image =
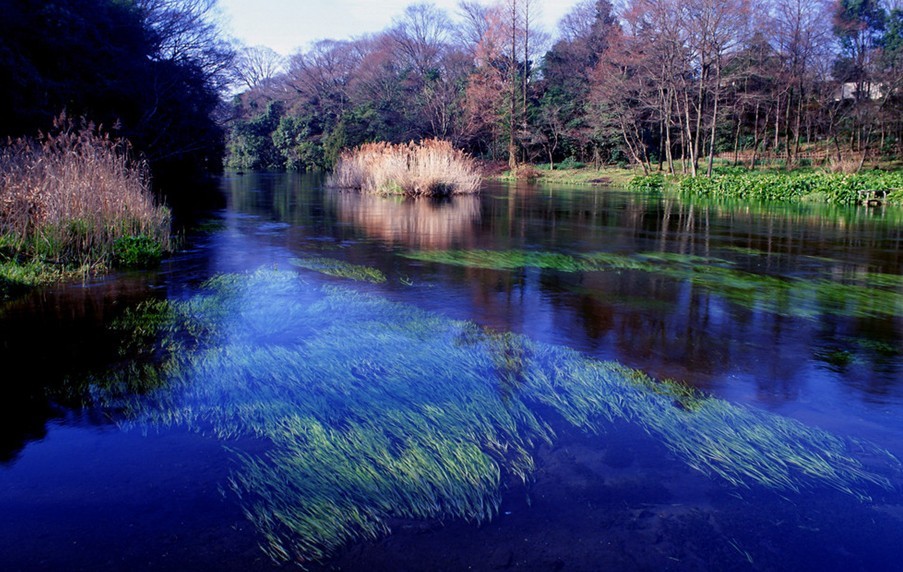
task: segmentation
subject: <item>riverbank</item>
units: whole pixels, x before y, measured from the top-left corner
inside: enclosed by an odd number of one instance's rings
[[[739,170],[716,173],[711,177],[666,176],[658,174],[634,178],[630,184],[630,188],[671,190],[687,196],[782,202],[808,202],[851,205],[866,202],[875,197],[875,204],[903,205],[903,171],[874,170],[851,174],[809,170],[764,172]]]
[[[642,170],[626,167],[617,167],[607,166],[596,169],[590,166],[567,167],[555,166],[553,170],[548,164],[521,165],[516,172],[504,168],[487,165],[483,167],[486,172],[486,178],[503,181],[527,180],[540,184],[605,186],[625,189],[632,179],[642,174]]]
[[[828,172],[809,169],[791,171],[781,170],[764,170],[752,171],[728,167],[718,168],[712,177],[653,173],[645,176],[639,169],[619,167],[584,167],[551,169],[546,165],[523,165],[516,171],[489,168],[488,178],[503,181],[526,180],[540,184],[569,185],[597,185],[641,191],[670,191],[690,196],[788,202],[814,202],[838,204],[857,204],[877,195],[880,205],[903,205],[903,170],[871,170],[853,174]]]

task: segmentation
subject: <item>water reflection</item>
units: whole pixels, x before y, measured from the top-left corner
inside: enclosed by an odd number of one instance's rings
[[[824,403],[829,397],[812,395],[816,385],[825,384],[859,393],[865,401],[903,404],[900,350],[875,351],[873,347],[903,348],[903,215],[899,209],[862,209],[820,205],[757,205],[739,202],[687,201],[668,196],[629,194],[596,189],[555,189],[490,184],[481,197],[455,197],[449,202],[407,201],[324,191],[316,178],[278,175],[229,179],[225,185],[236,213],[250,218],[236,220],[238,237],[255,245],[246,265],[275,248],[288,250],[285,255],[273,254],[273,264],[288,264],[291,257],[326,257],[361,267],[373,267],[388,278],[379,288],[391,296],[484,325],[583,350],[602,359],[615,359],[662,377],[672,377],[724,396],[773,405],[804,399]],[[558,255],[579,259],[605,253],[639,266],[631,268],[619,262],[606,269],[565,271],[558,267],[526,264],[495,268],[406,260],[398,254],[473,250]],[[837,346],[851,355],[847,367],[823,367],[826,348]],[[261,233],[262,220],[290,225]],[[234,241],[222,257],[237,257]],[[233,265],[212,270],[233,271],[241,268]]]
[[[344,224],[349,224],[362,231],[369,237],[379,240],[388,245],[405,247],[411,249],[434,249],[467,248],[474,246],[477,238],[476,230],[481,222],[480,200],[475,196],[459,196],[443,200],[409,200],[344,192],[338,192],[327,195],[326,206],[335,210],[338,220]]]
[[[468,555],[472,560],[447,560],[445,569],[528,562],[560,567],[548,554],[561,555],[579,569],[593,569],[602,555],[620,568],[666,569],[680,556],[709,569],[746,567],[750,553],[761,568],[809,567],[871,569],[899,559],[900,474],[883,448],[903,456],[903,311],[892,302],[903,293],[900,211],[696,202],[603,190],[489,186],[481,197],[436,204],[332,194],[313,176],[267,174],[223,179],[229,208],[158,273],[111,278],[106,285],[43,292],[8,307],[0,319],[4,362],[10,371],[29,370],[29,378],[3,385],[5,458],[42,450],[49,461],[29,474],[19,461],[0,465],[0,485],[20,483],[15,498],[4,497],[4,547],[16,552],[13,562],[35,562],[28,547],[47,544],[50,562],[69,562],[99,513],[82,510],[87,499],[109,498],[81,480],[73,487],[65,522],[54,506],[40,514],[57,475],[79,472],[87,464],[123,498],[144,497],[147,505],[192,504],[199,482],[235,492],[272,555],[325,555],[345,540],[378,536],[391,526],[410,542],[427,542],[411,569],[426,569],[438,554]],[[118,555],[109,542],[158,557],[161,536],[209,565],[211,534],[174,534],[183,518],[134,512],[156,536],[101,534],[83,553]],[[49,449],[41,439],[77,426],[115,423],[165,436],[193,432],[182,450],[149,447],[138,437],[121,444],[91,430]],[[169,498],[172,482],[134,485],[163,459],[176,468],[187,495]],[[350,570],[368,566],[359,555],[408,545],[396,539],[349,550]],[[496,264],[452,263],[418,254],[474,256],[477,251],[505,259]],[[84,454],[100,442],[129,450],[128,463]],[[231,566],[262,569],[256,549]],[[240,518],[217,525],[248,541]],[[410,518],[445,519],[440,527],[412,525]],[[483,527],[458,526],[451,517],[484,521]],[[605,360],[615,360],[653,375],[658,381]],[[132,515],[119,504],[107,510]]]
[[[46,437],[48,422],[52,420],[81,425],[105,425],[111,422],[109,417],[92,410],[83,411],[84,393],[67,385],[70,380],[82,378],[88,372],[106,368],[109,363],[118,359],[116,338],[107,326],[127,308],[148,296],[148,285],[158,281],[156,273],[132,274],[59,288],[42,289],[3,304],[0,310],[0,362],[7,368],[0,386],[0,464],[13,461],[28,442]]]

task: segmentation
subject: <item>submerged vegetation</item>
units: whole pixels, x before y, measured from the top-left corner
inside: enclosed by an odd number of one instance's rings
[[[477,163],[462,151],[455,149],[449,142],[431,138],[418,144],[412,142],[407,144],[369,143],[341,153],[330,181],[331,185],[340,188],[356,189],[367,193],[388,194],[401,194],[411,196],[440,196],[456,194],[469,194],[479,192],[481,177]]]
[[[325,257],[309,257],[307,258],[294,258],[289,261],[292,265],[321,273],[326,275],[374,283],[382,283],[386,282],[386,276],[379,270],[375,268],[356,265],[341,260]]]
[[[4,263],[37,266],[54,271],[78,268],[99,268],[116,264],[147,265],[157,261],[171,247],[170,216],[168,209],[156,204],[148,182],[148,172],[142,164],[129,159],[123,146],[102,135],[90,125],[75,129],[62,117],[58,134],[44,136],[39,140],[18,139],[0,149],[0,256]]]
[[[185,300],[154,302],[129,313],[121,324],[124,353],[138,360],[123,370],[92,378],[84,392],[123,415],[125,424],[144,427],[182,425],[227,439],[250,436],[266,442],[266,453],[233,451],[239,460],[229,482],[249,518],[261,532],[263,549],[275,559],[306,563],[323,560],[347,542],[386,535],[397,518],[487,520],[496,516],[505,486],[532,478],[536,445],[556,440],[554,426],[564,423],[598,434],[613,420],[629,420],[691,467],[736,487],[764,487],[786,492],[827,486],[864,499],[873,487],[890,488],[889,472],[900,470],[891,454],[767,412],[739,406],[686,389],[676,382],[659,382],[617,364],[589,359],[567,348],[537,343],[513,333],[495,332],[343,288],[312,288],[293,273],[261,270],[249,275],[224,275],[211,280],[200,293]]]
[[[685,280],[720,295],[741,306],[752,307],[778,314],[802,317],[816,317],[823,314],[863,317],[903,315],[903,296],[897,287],[899,283],[896,276],[877,273],[840,282],[825,278],[782,278],[739,270],[728,260],[657,252],[639,253],[628,255],[602,252],[573,254],[527,251],[448,250],[411,252],[405,255],[412,259],[467,267],[500,270],[512,270],[529,267],[568,272],[584,272],[626,270],[662,275],[677,280]]]

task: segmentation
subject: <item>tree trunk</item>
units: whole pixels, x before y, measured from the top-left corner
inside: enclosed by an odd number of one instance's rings
[[[685,138],[690,155],[689,160],[689,164],[692,177],[697,177],[697,162],[694,143],[692,139],[692,131],[690,113],[689,93],[685,92],[685,107],[684,112],[686,123],[686,127]]]
[[[510,97],[510,111],[509,126],[508,149],[508,161],[510,170],[516,170],[517,166],[517,151],[515,141],[516,107],[517,99],[516,87],[517,85],[517,67],[516,24],[517,20],[516,16],[517,4],[517,0],[511,0],[511,20],[510,24],[511,36],[511,46],[509,67],[511,92]]]
[[[666,138],[666,155],[669,173],[673,175],[675,173],[673,161],[671,134],[671,112],[673,92],[669,90],[668,93],[667,104],[664,111]]]
[[[716,62],[716,82],[714,94],[713,112],[712,119],[710,137],[710,144],[707,172],[707,177],[711,178],[713,173],[713,165],[715,150],[715,144],[720,94],[721,68],[720,57]]]

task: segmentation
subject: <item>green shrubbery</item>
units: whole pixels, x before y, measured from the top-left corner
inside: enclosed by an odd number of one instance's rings
[[[716,175],[711,178],[699,177],[682,179],[677,187],[681,193],[702,196],[777,201],[813,201],[840,204],[855,204],[859,198],[858,192],[866,190],[886,190],[898,194],[903,187],[903,172],[871,171],[857,174],[848,174],[816,172],[782,173],[736,173]]]
[[[661,174],[651,174],[653,175],[639,176],[635,177],[628,183],[628,189],[632,191],[643,192],[652,192],[661,191],[665,185],[665,177]]]
[[[629,189],[636,191],[653,191],[671,188],[685,195],[752,200],[793,202],[798,201],[823,202],[837,204],[855,204],[859,199],[859,191],[876,190],[888,192],[887,202],[891,204],[903,204],[903,171],[871,171],[855,174],[816,172],[752,172],[740,170],[726,170],[709,177],[666,178],[662,173],[636,177],[629,182]]]
[[[157,265],[163,256],[163,248],[159,241],[145,235],[125,236],[116,239],[113,244],[113,258],[116,266],[127,268],[148,268]]]

